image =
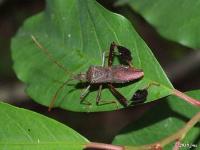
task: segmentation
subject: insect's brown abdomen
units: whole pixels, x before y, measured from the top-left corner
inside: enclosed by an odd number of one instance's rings
[[[98,66],[92,66],[88,69],[87,74],[87,81],[93,84],[98,83],[124,83],[135,80],[136,79],[143,77],[144,75],[143,71],[139,69],[132,68],[128,66],[123,66],[119,65],[121,66],[104,67]]]
[[[139,69],[137,69],[127,66],[113,66],[112,69],[112,80],[113,82],[111,83],[124,83],[132,81],[140,78],[144,76],[144,74],[143,70]]]

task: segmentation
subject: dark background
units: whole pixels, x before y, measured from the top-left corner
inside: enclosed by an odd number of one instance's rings
[[[40,105],[31,100],[24,92],[25,85],[18,80],[12,69],[12,63],[10,47],[12,38],[23,23],[24,20],[30,16],[42,11],[45,7],[45,0],[0,0],[0,99],[12,104],[18,106],[33,110],[46,115],[66,124],[80,133],[90,140],[101,142],[110,142],[115,134],[123,127],[127,125],[130,121],[134,121],[136,119],[144,112],[152,106],[150,105],[156,105],[157,102],[140,106],[135,109],[125,109],[114,112],[94,113],[80,113],[70,112],[58,109],[54,109],[51,113],[47,112],[47,108]],[[200,52],[180,45],[174,42],[166,40],[159,35],[152,26],[151,26],[139,15],[127,6],[119,7],[114,7],[113,0],[108,1],[106,0],[98,0],[103,6],[112,11],[123,15],[129,19],[133,24],[135,28],[151,49],[170,79],[174,86],[176,88],[182,91],[186,91],[200,88]]]

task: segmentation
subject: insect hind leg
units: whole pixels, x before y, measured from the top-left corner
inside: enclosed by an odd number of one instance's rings
[[[99,88],[96,99],[96,105],[101,106],[102,105],[111,104],[115,104],[117,109],[119,108],[118,105],[117,101],[115,100],[110,100],[112,101],[106,100],[101,100],[101,98],[102,86],[103,86],[102,83],[99,87]]]

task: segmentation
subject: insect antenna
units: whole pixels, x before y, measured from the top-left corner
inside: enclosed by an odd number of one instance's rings
[[[50,112],[52,108],[53,107],[56,100],[59,92],[64,88],[64,84],[65,85],[70,81],[75,80],[72,78],[67,80],[63,83],[62,84],[57,90],[51,101],[50,106],[49,104],[48,111]]]
[[[68,70],[63,66],[65,65],[63,65],[57,61],[49,51],[49,50],[42,46],[42,44],[38,41],[34,35],[31,35],[31,38],[38,48],[40,49],[46,54],[50,61],[51,61],[56,64],[59,68],[63,70],[65,74],[70,76],[70,78],[63,83],[61,85],[58,89],[53,97],[49,106],[48,111],[52,111],[51,110],[55,102],[58,95],[58,94],[69,81],[76,80],[74,77],[77,77],[75,76]]]
[[[40,43],[33,34],[32,36],[31,34],[31,38],[38,48],[40,49],[46,54],[50,61],[52,61],[54,63],[65,72],[66,76],[67,75],[71,74],[69,75],[72,76],[74,75],[68,70],[64,67],[64,65],[58,62],[49,51],[49,50],[42,46],[42,44],[40,44]]]

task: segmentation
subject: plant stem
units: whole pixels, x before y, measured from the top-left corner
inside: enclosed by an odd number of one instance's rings
[[[183,139],[191,128],[199,121],[200,121],[200,112],[198,112],[195,116],[194,115],[190,121],[186,123],[186,125],[175,133],[155,143],[146,145],[138,146],[118,146],[109,144],[99,143],[92,142],[85,145],[85,148],[92,148],[108,150],[162,150],[162,146],[163,147],[168,144],[174,141],[179,141]],[[177,147],[176,148],[177,150]]]
[[[200,107],[200,101],[197,100],[187,95],[186,94],[179,91],[175,89],[174,88],[172,92],[174,92],[172,94],[179,97],[188,102],[195,106],[196,106]]]
[[[191,120],[188,122],[187,122],[185,126],[178,131],[172,135],[164,139],[159,142],[162,146],[164,146],[174,141],[178,140],[182,140],[191,128],[199,121],[200,121],[200,112],[199,112],[194,116],[193,116]]]
[[[85,148],[93,148],[107,150],[124,150],[126,149],[122,146],[119,146],[108,144],[93,142],[91,142],[87,144],[86,143]]]

